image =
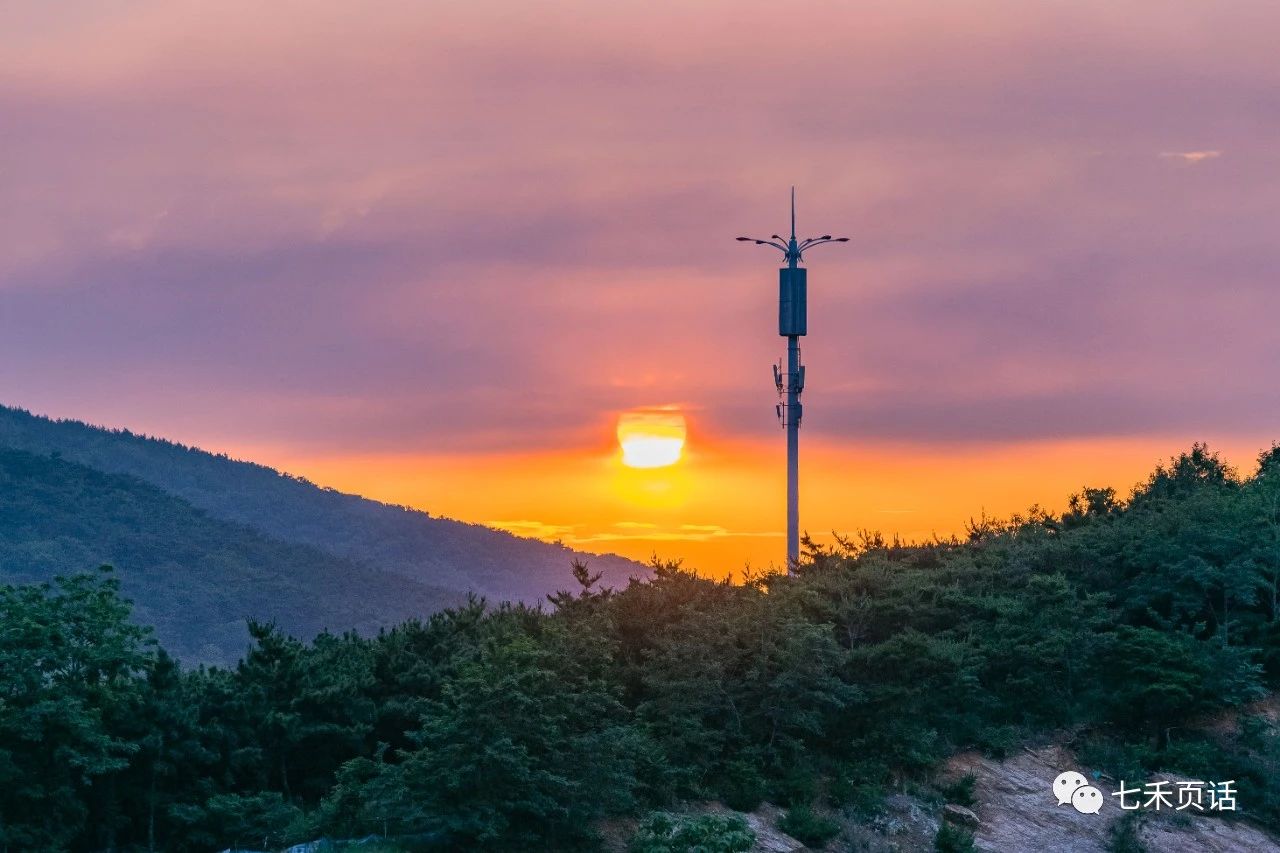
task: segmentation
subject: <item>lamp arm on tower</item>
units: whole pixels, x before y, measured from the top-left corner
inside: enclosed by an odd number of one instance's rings
[[[810,248],[824,244],[848,242],[850,238],[844,237],[837,238],[824,236],[820,238],[811,238],[800,245],[800,251],[802,252]]]
[[[763,245],[770,246],[779,250],[785,254],[789,251],[786,246],[768,239],[760,239],[749,237],[737,237],[736,240],[740,242],[753,242],[758,245]]]

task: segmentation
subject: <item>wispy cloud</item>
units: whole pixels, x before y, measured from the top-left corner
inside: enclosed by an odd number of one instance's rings
[[[783,534],[779,531],[737,531],[715,524],[685,524],[666,526],[648,522],[624,521],[614,522],[605,529],[595,532],[577,533],[585,525],[578,524],[572,525],[552,524],[530,519],[513,520],[491,520],[484,523],[488,526],[507,531],[515,535],[550,541],[561,541],[569,545],[588,545],[594,543],[634,541],[675,542],[685,541],[704,542],[727,538],[780,538]]]
[[[1218,150],[1195,150],[1197,151],[1173,152],[1161,152],[1159,156],[1166,159],[1178,161],[1190,165],[1195,165],[1205,161],[1218,158],[1222,155],[1222,151]]]
[[[521,537],[534,538],[548,541],[570,539],[572,532],[576,529],[577,525],[562,525],[548,524],[533,520],[492,520],[485,522],[487,526],[506,531]]]
[[[675,542],[703,542],[733,538],[780,538],[783,534],[779,531],[740,531],[713,524],[683,524],[671,526],[663,526],[658,524],[622,521],[615,523],[608,529],[587,535],[565,538],[569,544],[586,545],[592,543],[634,541]]]

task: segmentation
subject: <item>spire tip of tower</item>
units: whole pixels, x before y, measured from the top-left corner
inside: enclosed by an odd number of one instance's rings
[[[791,238],[794,242],[796,236],[795,225],[795,188],[793,184],[791,188]]]

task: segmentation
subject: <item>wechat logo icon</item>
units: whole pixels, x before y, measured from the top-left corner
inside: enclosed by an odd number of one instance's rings
[[[1067,771],[1058,775],[1052,785],[1053,792],[1059,806],[1069,804],[1082,814],[1096,814],[1101,810],[1103,799],[1101,791],[1088,783],[1087,779],[1079,772]]]

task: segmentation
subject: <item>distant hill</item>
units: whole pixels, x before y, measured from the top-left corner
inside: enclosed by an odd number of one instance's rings
[[[271,539],[243,525],[215,519],[187,502],[130,476],[101,472],[58,458],[0,448],[0,580],[7,582],[47,581],[53,577],[106,564],[116,565],[125,595],[134,600],[136,621],[155,627],[159,641],[183,659],[225,664],[238,660],[248,645],[246,617],[273,621],[292,634],[309,639],[325,629],[370,631],[394,621],[423,615],[465,599],[461,593],[427,585],[310,547]]]
[[[300,554],[309,554],[319,573],[344,567],[351,577],[364,576],[379,589],[392,589],[387,573],[406,581],[407,601],[414,608],[463,598],[470,591],[493,600],[541,601],[545,595],[570,585],[569,567],[577,556],[587,560],[593,571],[603,572],[603,585],[624,586],[629,576],[647,576],[647,567],[619,556],[584,555],[564,547],[323,488],[273,469],[123,430],[109,430],[74,421],[57,421],[0,405],[0,449],[18,450],[99,472],[137,479],[108,479],[113,488],[133,495],[145,483],[153,488],[144,492],[159,506],[166,497],[204,513],[183,518],[182,524],[196,524],[201,537],[215,529],[239,541],[244,534],[258,533],[256,548],[237,552],[253,562],[253,570],[289,578],[289,583],[309,584]],[[78,544],[49,551],[40,571],[72,571],[87,568],[106,541],[130,542],[108,523],[107,506],[95,503],[80,510],[99,514],[85,519],[82,534],[64,537]],[[406,608],[375,605],[378,593],[370,591],[361,614],[350,609],[351,623],[325,622],[332,629],[392,623],[406,616]],[[155,532],[145,515],[131,519],[140,537],[169,535],[176,544],[184,540],[177,528]],[[58,518],[56,501],[82,497],[76,490],[61,495],[57,487],[49,492],[45,518]],[[3,548],[10,549],[23,540],[6,519]],[[69,468],[52,465],[35,473],[65,479]],[[138,600],[142,612],[150,605],[126,579],[126,590]],[[192,547],[182,551],[190,561],[211,556]],[[117,560],[123,577],[142,567]],[[0,499],[13,502],[12,485],[2,485]],[[206,538],[200,547],[215,549],[215,540]],[[320,612],[338,613],[336,602]],[[176,503],[165,503],[177,520]],[[17,571],[16,563],[6,562],[6,571]]]

